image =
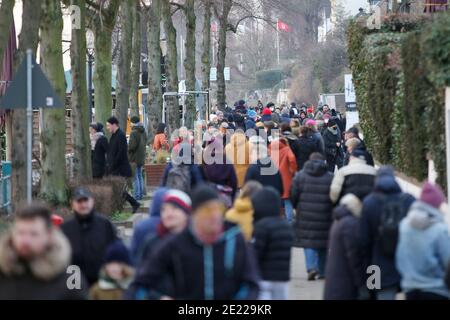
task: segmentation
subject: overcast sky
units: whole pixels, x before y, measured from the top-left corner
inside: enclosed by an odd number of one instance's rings
[[[358,13],[358,10],[360,7],[367,8],[368,4],[368,1],[366,0],[341,0],[342,2],[345,6],[347,11],[352,15]]]

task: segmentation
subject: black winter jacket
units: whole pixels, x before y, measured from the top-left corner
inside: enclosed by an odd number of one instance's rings
[[[276,216],[263,218],[256,223],[254,227],[254,245],[261,272],[262,279],[266,281],[290,281],[290,275],[291,250],[294,240],[294,233],[289,223],[275,212]]]
[[[299,171],[303,169],[304,164],[308,161],[311,154],[315,152],[320,152],[320,150],[316,141],[310,136],[311,137],[306,137],[300,136],[298,142],[299,140],[299,152],[297,160],[297,164],[298,168]]]
[[[282,195],[284,190],[283,189],[283,185],[281,176],[278,170],[275,165],[272,161],[270,157],[269,157],[259,160],[255,163],[251,164],[248,169],[245,178],[245,182],[252,180],[260,182],[264,186],[271,186],[281,193],[279,194]],[[265,169],[270,173],[274,174],[265,174]]]
[[[107,164],[106,160],[106,156],[108,151],[108,141],[106,137],[102,135],[97,141],[95,145],[94,149],[91,154],[92,158],[92,168],[93,178],[101,178],[105,175]]]
[[[102,215],[93,212],[85,217],[81,217],[75,213],[75,217],[62,224],[61,229],[68,239],[72,248],[72,264],[78,265],[90,284],[91,285],[97,281],[100,269],[102,265],[105,252],[108,246],[117,239],[116,231],[112,223]]]
[[[297,239],[297,245],[304,248],[322,249],[327,248],[329,232],[332,222],[332,214],[333,206],[329,197],[330,186],[333,178],[332,174],[328,172],[326,162],[318,160],[311,160],[305,163],[304,169],[296,175],[293,181],[291,189],[290,198],[293,205],[296,209],[297,214],[295,227]]]
[[[108,167],[108,175],[127,177],[131,177],[132,175],[131,167],[128,158],[128,149],[126,136],[122,130],[118,129],[114,134],[112,134],[110,139],[107,157]]]
[[[200,300],[207,300],[256,299],[258,292],[258,272],[253,251],[247,245],[237,225],[226,223],[224,235],[217,242],[209,246],[203,245],[192,232],[190,227],[186,229],[182,233],[166,239],[155,250],[146,266],[140,270],[132,286],[132,291],[129,297],[137,300],[148,299],[149,297],[156,298],[166,295],[175,299]]]
[[[357,206],[349,202],[356,198],[352,197],[350,201],[346,201],[348,198],[347,196],[333,212],[334,220],[330,233],[329,246],[329,253],[326,266],[324,300],[351,300],[358,299],[359,295],[359,291],[365,284],[365,280],[366,276],[364,268],[364,261],[362,252],[361,252],[359,231],[360,225],[358,209],[352,209]]]

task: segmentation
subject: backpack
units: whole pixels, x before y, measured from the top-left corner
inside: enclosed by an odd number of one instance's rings
[[[394,258],[398,241],[399,233],[399,225],[402,219],[406,216],[407,212],[405,205],[405,195],[403,194],[399,196],[392,199],[388,199],[384,205],[382,209],[378,231],[379,240],[381,252],[388,257]]]
[[[166,183],[166,187],[172,189],[176,189],[184,192],[189,193],[191,189],[191,173],[190,166],[185,164],[173,164],[168,174]]]

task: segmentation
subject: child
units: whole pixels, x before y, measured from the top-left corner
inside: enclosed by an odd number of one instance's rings
[[[106,251],[104,264],[100,272],[99,281],[93,285],[90,291],[90,299],[95,300],[121,300],[125,291],[126,291],[133,279],[134,273],[134,269],[130,266],[132,265],[130,253],[122,241],[118,240],[111,244]]]

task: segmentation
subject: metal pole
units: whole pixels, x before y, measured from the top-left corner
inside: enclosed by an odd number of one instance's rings
[[[90,118],[89,122],[92,122],[92,110],[93,106],[92,95],[92,74],[93,58],[91,54],[88,54],[88,88],[89,100],[88,98],[89,104],[89,114]]]
[[[29,205],[32,200],[32,128],[33,130],[32,123],[33,118],[32,99],[32,50],[28,48],[26,52],[27,56],[27,116],[27,201]]]
[[[278,26],[279,24],[277,19],[277,27],[276,38],[277,54],[277,63],[279,66],[280,62],[280,44],[279,31]]]
[[[449,201],[450,197],[450,126],[450,87],[446,87],[445,98],[445,119],[446,141],[446,155],[447,181],[447,201]]]

